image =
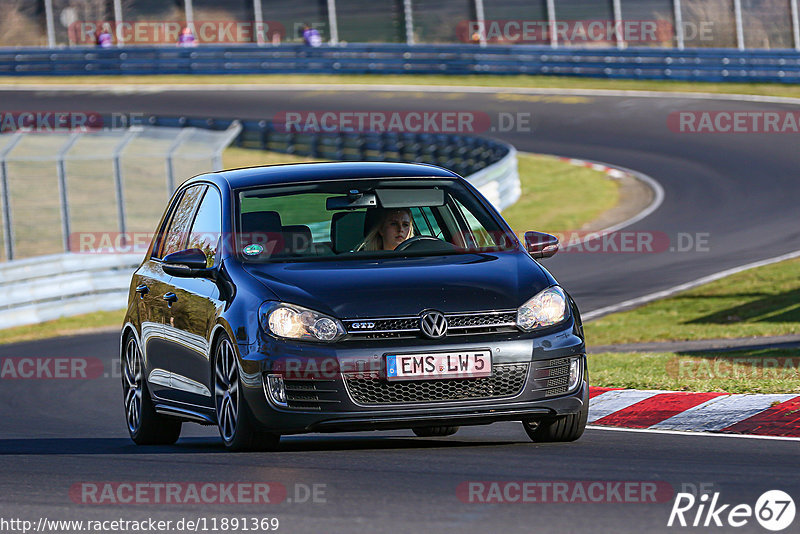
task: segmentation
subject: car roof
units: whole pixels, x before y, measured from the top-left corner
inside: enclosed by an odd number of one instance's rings
[[[460,178],[457,174],[438,166],[416,163],[370,162],[326,162],[322,163],[302,163],[262,166],[220,171],[197,176],[186,182],[186,185],[198,181],[219,181],[214,178],[223,178],[232,189],[236,189],[264,185],[275,185],[311,181],[327,181],[332,180],[395,177],[435,177]]]

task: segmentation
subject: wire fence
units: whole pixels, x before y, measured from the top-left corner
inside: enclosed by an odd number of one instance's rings
[[[391,0],[377,3],[373,0],[342,0],[283,2],[252,0],[222,3],[217,0],[179,0],[173,3],[156,0],[43,0],[0,0],[0,46],[94,46],[105,29],[110,33],[105,45],[176,45],[179,40],[186,45],[254,43],[269,45],[304,42],[304,30],[317,32],[322,41],[335,45],[347,42],[376,43],[473,43],[485,46],[495,44],[542,44],[558,47],[616,47],[643,46],[678,49],[700,47],[751,49],[800,49],[799,0],[491,0]],[[192,32],[192,40],[181,40],[181,31],[188,26]]]
[[[226,130],[218,131],[195,128],[174,128],[143,126],[96,131],[64,133],[44,133],[22,132],[0,135],[0,210],[2,214],[2,261],[75,250],[77,236],[90,236],[99,231],[115,227],[119,236],[152,232],[166,201],[183,179],[205,172],[222,168],[221,153],[240,133],[241,125],[236,121]]]

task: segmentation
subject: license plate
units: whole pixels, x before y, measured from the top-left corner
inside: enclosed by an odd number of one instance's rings
[[[391,381],[396,380],[410,380],[460,378],[486,377],[491,375],[491,352],[487,350],[423,354],[400,354],[387,356],[387,379]]]

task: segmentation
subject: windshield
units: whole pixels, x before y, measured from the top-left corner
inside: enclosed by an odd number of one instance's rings
[[[245,261],[258,262],[268,261],[359,258],[369,256],[434,255],[507,250],[517,246],[514,237],[503,229],[472,193],[456,181],[447,179],[386,179],[354,180],[257,188],[239,191],[237,197],[237,249]]]

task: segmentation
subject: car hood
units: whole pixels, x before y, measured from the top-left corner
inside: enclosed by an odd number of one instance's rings
[[[341,318],[355,318],[413,316],[427,309],[435,309],[447,313],[515,309],[538,292],[552,284],[552,280],[540,266],[526,254],[518,252],[465,254],[430,257],[402,258],[325,262],[315,261],[290,263],[245,264],[245,269],[277,295],[281,301],[303,306]]]

